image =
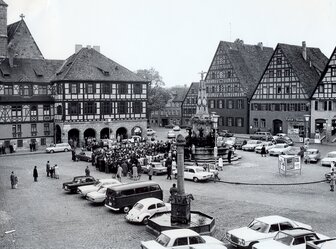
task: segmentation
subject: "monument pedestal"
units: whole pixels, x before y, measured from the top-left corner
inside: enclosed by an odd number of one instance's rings
[[[181,194],[177,194],[173,196],[172,195],[171,206],[171,223],[178,223],[185,224],[189,223],[191,218],[190,209],[190,200],[193,199],[192,195]]]

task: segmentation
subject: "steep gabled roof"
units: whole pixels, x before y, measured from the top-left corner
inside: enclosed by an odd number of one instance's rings
[[[23,82],[44,83],[49,84],[53,76],[59,67],[62,65],[63,61],[59,60],[32,59],[20,58],[14,58],[13,62],[14,66],[10,67],[8,58],[1,62],[0,67],[0,82],[7,82],[11,83],[18,82]]]
[[[7,33],[8,39],[8,43],[12,40],[14,35],[18,28],[21,22],[22,21],[18,21],[16,22],[11,24],[7,26]]]
[[[176,96],[174,97],[173,102],[182,102],[184,99],[188,91],[188,88],[180,88],[182,89],[178,89],[180,90],[176,92]]]
[[[273,48],[269,47],[265,47],[258,45],[252,45],[244,44],[237,42],[231,42],[221,41],[219,45],[225,52],[244,90],[249,99],[258,83],[261,76],[273,53]]]
[[[136,82],[148,82],[148,81],[140,77],[131,71],[103,55],[95,50],[91,48],[82,48],[80,51],[72,55],[67,59],[66,59],[61,67],[57,72],[53,80],[54,81],[112,81],[127,82],[131,81]]]
[[[182,101],[182,106],[186,98],[191,90],[192,89],[196,89],[196,90],[195,94],[199,93],[197,91],[199,87],[199,82],[192,82],[189,88],[184,96],[183,100]]]
[[[321,52],[319,48],[315,48],[309,47],[306,48],[307,54],[307,60],[304,59],[302,55],[302,47],[293,45],[283,44],[278,44],[277,49],[281,49],[287,59],[292,66],[295,74],[299,79],[302,86],[305,90],[308,96],[311,96],[319,80],[320,76],[326,65],[329,59]]]

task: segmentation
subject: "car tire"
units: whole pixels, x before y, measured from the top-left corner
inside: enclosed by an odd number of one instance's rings
[[[128,213],[130,209],[127,205],[126,207],[123,208],[123,212],[126,213]]]
[[[149,216],[147,216],[143,218],[142,223],[145,225],[149,224],[148,223]]]
[[[194,182],[198,182],[198,178],[196,177],[194,177],[193,180]]]
[[[54,150],[51,150],[50,153],[54,153]]]
[[[253,245],[257,244],[259,242],[257,241],[253,242],[251,242],[248,247],[248,249],[253,249]]]
[[[64,148],[64,152],[68,152],[68,151],[67,147],[65,150]]]

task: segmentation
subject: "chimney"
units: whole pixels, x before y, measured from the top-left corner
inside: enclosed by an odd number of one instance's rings
[[[303,60],[307,60],[307,54],[306,43],[304,40],[302,43],[302,57],[305,59]]]
[[[263,49],[263,43],[261,42],[260,41],[257,45],[259,46],[262,51]]]
[[[93,46],[93,49],[100,53],[100,46]]]
[[[7,32],[7,9],[8,5],[3,1],[0,1],[0,58],[6,58],[7,56],[7,47],[8,43]]]
[[[87,45],[87,48],[90,49],[91,49],[91,45]]]
[[[77,53],[81,50],[83,46],[80,44],[76,44],[75,47],[75,53]]]

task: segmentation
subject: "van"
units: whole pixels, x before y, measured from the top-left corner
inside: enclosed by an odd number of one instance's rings
[[[256,132],[256,133],[251,135],[250,138],[250,139],[257,140],[264,140],[269,141],[273,140],[273,137],[271,133],[269,132]]]
[[[124,184],[107,188],[106,194],[105,207],[106,207],[114,211],[118,211],[122,210],[123,212],[127,213],[134,204],[140,200],[145,198],[154,197],[163,200],[163,193],[161,187],[157,183],[150,181],[140,182]]]
[[[48,148],[47,146],[46,151],[47,153],[62,152],[62,151],[66,152],[71,150],[71,146],[67,143],[61,143],[57,144],[51,144]]]

